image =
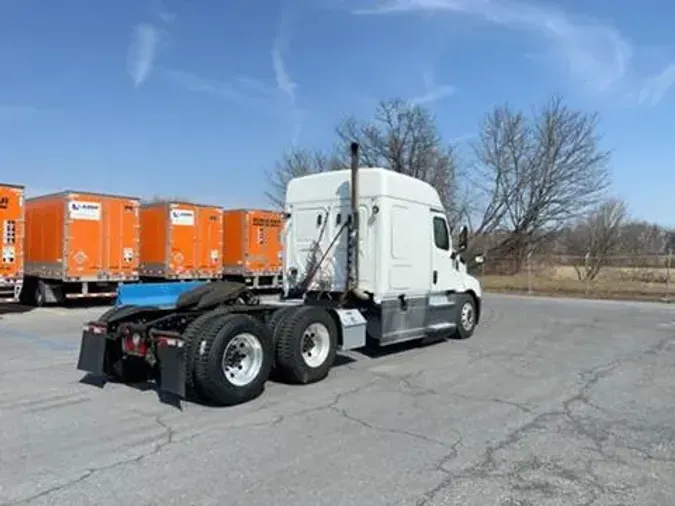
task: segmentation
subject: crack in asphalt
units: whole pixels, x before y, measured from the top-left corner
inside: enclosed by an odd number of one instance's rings
[[[382,433],[406,436],[415,439],[443,447],[455,446],[454,444],[450,444],[446,441],[433,438],[410,431],[385,427],[378,425],[372,423],[359,417],[349,414],[345,408],[339,408],[333,405],[330,409],[336,412],[341,416],[348,420],[356,423],[366,428]],[[461,440],[459,434],[457,441]]]
[[[27,503],[59,491],[64,490],[80,483],[101,472],[116,468],[120,466],[132,463],[137,463],[148,457],[156,454],[166,446],[172,443],[174,438],[174,430],[168,425],[162,421],[161,416],[155,416],[153,421],[164,430],[164,434],[161,440],[157,442],[151,450],[134,457],[120,460],[104,466],[90,468],[84,471],[82,475],[75,479],[52,487],[28,497],[3,503],[0,506],[14,506]]]
[[[552,484],[534,483],[523,478],[522,474],[527,470],[543,470],[568,482],[586,485],[586,491],[589,496],[588,500],[583,502],[581,506],[591,506],[599,500],[603,494],[614,494],[627,491],[635,487],[630,485],[614,487],[603,484],[600,478],[592,469],[593,465],[600,462],[611,462],[630,467],[635,467],[618,456],[609,453],[605,448],[609,433],[605,431],[593,431],[586,427],[581,419],[572,412],[572,407],[576,402],[593,406],[589,399],[590,392],[602,379],[611,375],[626,361],[635,359],[635,354],[629,354],[579,373],[581,385],[574,394],[562,401],[562,409],[550,410],[539,414],[524,424],[507,433],[504,438],[489,446],[484,450],[482,459],[477,463],[455,472],[447,470],[445,466],[457,456],[456,448],[437,463],[436,470],[446,475],[445,479],[421,495],[416,506],[428,506],[439,494],[459,480],[474,480],[490,478],[502,478],[509,481],[511,489],[515,491],[528,492],[536,491],[550,493]],[[593,460],[586,463],[583,475],[552,462],[543,463],[535,457],[525,462],[519,462],[514,472],[496,473],[500,466],[495,457],[497,453],[519,442],[536,430],[546,430],[549,423],[562,418],[573,427],[573,434],[578,438],[590,440],[593,444],[592,450],[602,456],[602,460]],[[617,439],[614,445],[638,452],[644,460],[671,463],[675,462],[675,457],[657,457],[646,450],[623,444]],[[672,335],[645,349],[641,354],[655,354],[667,348],[673,340]],[[516,479],[522,483],[513,483]],[[503,402],[501,398],[495,402]]]
[[[87,469],[78,477],[65,483],[59,484],[27,497],[6,502],[0,503],[0,506],[15,506],[22,505],[77,485],[97,474],[126,465],[138,463],[149,457],[157,454],[168,445],[175,443],[183,444],[201,436],[206,432],[200,432],[191,435],[179,441],[175,441],[176,430],[162,420],[163,415],[153,415],[136,410],[130,410],[138,415],[151,418],[164,430],[164,434],[160,441],[150,450],[132,458],[122,459],[107,465]],[[336,394],[329,403],[301,410],[285,415],[279,415],[268,421],[237,425],[237,424],[230,425],[226,424],[224,428],[234,429],[267,426],[276,426],[289,419],[332,408],[344,398],[370,386],[375,382],[371,381],[356,387]],[[262,407],[254,412],[266,409]]]
[[[291,419],[322,411],[329,410],[350,421],[377,432],[408,437],[447,449],[446,453],[434,465],[433,470],[446,475],[440,482],[419,496],[416,506],[427,506],[449,487],[462,480],[505,479],[513,492],[526,495],[539,494],[554,498],[561,488],[541,478],[528,478],[524,475],[533,470],[581,486],[584,494],[583,506],[593,506],[603,495],[625,493],[636,486],[629,484],[609,485],[602,482],[602,478],[595,472],[594,466],[604,463],[612,463],[631,468],[635,466],[607,448],[611,445],[616,449],[622,448],[636,453],[644,461],[662,463],[675,463],[675,457],[659,456],[642,447],[627,443],[607,427],[595,427],[574,411],[575,406],[584,405],[604,413],[608,412],[590,400],[592,391],[603,379],[612,375],[626,362],[636,360],[636,355],[652,355],[661,353],[671,345],[673,339],[671,335],[638,353],[627,354],[606,363],[579,372],[579,384],[573,393],[562,400],[560,408],[538,413],[530,406],[500,397],[482,397],[450,392],[444,393],[416,384],[413,380],[427,370],[404,376],[362,371],[372,375],[373,379],[348,390],[336,394],[326,403],[280,415],[263,422],[222,425],[226,429],[237,429],[253,427],[276,427]],[[346,408],[338,406],[341,401],[382,381],[402,383],[412,397],[431,395],[507,405],[532,416],[528,421],[511,430],[501,439],[486,446],[479,461],[456,471],[447,470],[447,465],[457,458],[463,443],[462,435],[453,429],[457,436],[454,441],[442,440],[412,431],[385,427],[356,416]],[[567,468],[556,462],[544,461],[536,457],[514,463],[514,470],[501,470],[498,454],[538,431],[551,431],[551,424],[562,420],[570,429],[574,438],[591,442],[587,449],[600,457],[586,461],[582,471]],[[104,466],[89,468],[76,478],[27,497],[3,503],[0,506],[14,506],[21,505],[80,484],[95,475],[124,465],[138,463],[158,453],[170,444],[182,444],[210,432],[200,432],[176,441],[176,430],[163,420],[164,415],[138,414],[153,420],[163,431],[159,441],[148,451],[134,457],[120,460]],[[509,497],[500,505],[507,506],[536,504],[525,499]],[[502,352],[484,353],[479,353],[475,360],[489,359],[507,354]],[[260,406],[254,413],[275,407]]]

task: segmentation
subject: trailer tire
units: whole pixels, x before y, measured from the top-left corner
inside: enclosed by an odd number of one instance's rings
[[[470,294],[463,293],[458,296],[458,309],[456,319],[456,330],[454,334],[454,339],[468,339],[473,335],[476,324],[476,305],[474,299]]]
[[[276,363],[280,374],[286,379],[295,383],[305,384],[312,383],[322,380],[328,375],[336,356],[338,343],[338,328],[332,316],[324,309],[320,307],[304,306],[289,314],[290,318],[284,318],[278,332],[278,339],[276,345]]]
[[[210,325],[216,324],[216,320],[227,316],[227,312],[215,310],[199,316],[188,325],[182,336],[185,342],[184,359],[186,390],[187,396],[192,396],[198,400],[202,400],[206,397],[200,387],[195,377],[195,366],[201,338]]]
[[[244,314],[230,314],[211,323],[204,331],[203,337],[199,341],[199,345],[195,362],[195,377],[200,389],[213,401],[223,405],[234,405],[249,401],[259,396],[264,390],[264,386],[271,372],[274,352],[271,336],[266,326],[251,316]],[[238,353],[240,349],[244,354],[244,364]]]

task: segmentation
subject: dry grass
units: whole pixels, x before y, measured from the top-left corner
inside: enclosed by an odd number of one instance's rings
[[[668,271],[664,268],[625,268],[609,267],[603,268],[598,277],[592,282],[585,283],[579,280],[573,266],[552,266],[533,269],[531,279],[524,273],[511,276],[501,275],[487,275],[480,277],[485,291],[499,292],[528,293],[530,289],[533,294],[596,298],[639,300],[662,300],[675,297],[675,291],[668,284]]]

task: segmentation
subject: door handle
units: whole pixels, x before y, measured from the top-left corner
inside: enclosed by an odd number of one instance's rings
[[[438,272],[439,271],[435,270],[433,272],[433,283],[436,284],[438,280]]]

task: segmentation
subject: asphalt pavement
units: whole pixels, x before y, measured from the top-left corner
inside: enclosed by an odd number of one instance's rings
[[[422,347],[406,347],[373,357],[350,352],[322,383],[305,386],[291,386],[270,382],[261,398],[234,408],[216,408],[185,402],[179,407],[161,402],[152,386],[96,385],[81,383],[83,374],[75,369],[82,323],[105,310],[51,308],[0,315],[0,505],[40,505],[351,506],[426,506],[673,505],[675,490],[675,308],[666,305],[486,295],[484,316],[473,338],[465,341],[449,341]]]

